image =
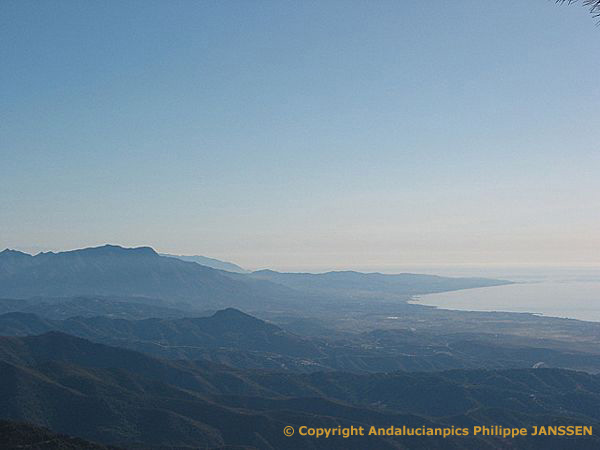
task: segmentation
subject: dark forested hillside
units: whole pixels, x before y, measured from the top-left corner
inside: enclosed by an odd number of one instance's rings
[[[2,418],[37,423],[59,432],[106,443],[133,445],[207,446],[244,445],[260,448],[342,448],[490,448],[500,445],[496,438],[430,439],[401,439],[386,437],[332,441],[309,439],[301,436],[285,437],[282,432],[284,426],[316,425],[437,426],[465,424],[518,423],[520,427],[553,423],[600,425],[600,377],[588,374],[552,369],[450,371],[431,373],[398,373],[359,375],[338,372],[304,375],[259,371],[243,371],[209,363],[166,362],[127,350],[109,347],[59,333],[21,338],[0,338],[0,414]],[[573,449],[599,444],[596,437],[588,437],[568,443]],[[546,439],[526,441],[529,448],[548,448]]]
[[[466,368],[529,368],[534,366],[564,368],[600,372],[600,354],[589,351],[584,352],[562,347],[556,343],[480,333],[434,334],[403,330],[378,330],[346,336],[342,335],[325,338],[302,337],[229,307],[208,317],[188,318],[130,320],[106,317],[74,317],[64,320],[45,319],[30,313],[9,313],[0,315],[0,335],[13,336],[35,335],[51,331],[59,331],[106,344],[132,349],[162,358],[194,360],[202,359],[241,368],[259,368],[298,372],[311,372],[327,370],[344,370],[354,372],[374,372],[400,370],[424,371]]]
[[[106,446],[86,441],[82,439],[55,433],[46,428],[27,423],[0,420],[0,447],[6,450],[28,449],[33,450],[117,450],[119,448],[112,446]]]
[[[91,317],[102,316],[127,319],[141,319],[154,317],[171,318],[180,318],[190,315],[202,315],[203,310],[192,305],[180,303],[173,305],[163,300],[145,297],[97,296],[76,296],[74,297],[37,297],[25,299],[0,299],[0,313],[19,312],[37,315],[44,318],[53,319],[64,319],[72,317]]]
[[[322,440],[296,435],[288,439],[282,432],[285,426],[456,426],[489,425],[600,424],[600,391],[600,354],[596,351],[597,329],[593,324],[505,313],[461,313],[408,304],[409,295],[506,283],[500,280],[452,278],[405,274],[391,276],[350,272],[320,274],[230,273],[156,254],[152,249],[108,246],[68,252],[32,255],[11,251],[0,252],[0,336],[0,396],[0,418],[43,426],[67,436],[131,448],[357,448],[496,448],[507,443],[490,436],[455,439],[381,436]],[[566,441],[524,439],[513,442],[524,448],[560,448]],[[600,445],[594,436],[567,442],[574,449]],[[230,306],[240,307],[267,320],[259,319]],[[55,442],[66,445],[71,438],[59,436]],[[558,368],[583,370],[590,373],[567,371]]]

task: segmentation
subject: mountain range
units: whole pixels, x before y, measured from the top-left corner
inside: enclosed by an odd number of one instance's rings
[[[229,445],[264,448],[497,448],[505,443],[494,437],[470,437],[461,439],[376,437],[322,440],[295,435],[289,439],[281,432],[285,426],[377,426],[468,426],[498,423],[522,426],[568,424],[600,424],[600,376],[555,369],[483,370],[359,375],[340,372],[318,373],[307,375],[241,370],[205,362],[163,361],[132,351],[98,344],[53,331],[39,336],[0,338],[0,419],[25,421],[48,427],[57,432],[108,444],[145,447],[214,448]],[[519,440],[526,448],[593,448],[600,444],[596,436],[576,440],[532,438]]]
[[[535,366],[564,368],[600,372],[600,354],[575,350],[529,339],[478,333],[444,334],[432,334],[407,330],[376,330],[345,337],[321,338],[301,336],[232,308],[227,308],[207,317],[163,318],[132,320],[102,316],[96,317],[73,317],[63,320],[44,319],[33,314],[16,312],[0,315],[0,336],[26,336],[58,331],[97,342],[135,350],[161,358],[188,360],[206,360],[244,369],[267,369],[300,373],[339,370],[361,373],[401,370],[420,371],[478,368],[529,368]]]
[[[99,247],[55,253],[43,253],[33,256],[21,252],[6,250],[0,253],[0,296],[5,298],[62,297],[86,295],[159,298],[171,305],[182,303],[196,307],[264,305],[271,303],[283,303],[294,297],[294,292],[284,286],[266,281],[249,279],[242,276],[169,257],[162,257],[149,247],[126,249],[118,246],[106,245]]]
[[[333,272],[322,274],[288,274],[269,271],[261,271],[248,274],[236,273],[210,268],[197,263],[159,255],[149,247],[127,248],[111,245],[56,253],[50,252],[33,255],[9,249],[0,252],[0,298],[17,299],[36,297],[108,296],[158,298],[167,303],[161,306],[210,309],[234,306],[248,310],[259,309],[306,307],[306,301],[350,301],[354,299],[378,299],[391,298],[404,301],[411,295],[508,283],[501,280],[444,277],[404,274],[399,275],[365,274],[354,272]]]
[[[0,440],[17,448],[75,448],[188,449],[195,448],[260,449],[375,448],[380,449],[529,448],[533,449],[600,448],[599,437],[565,438],[519,438],[509,441],[490,436],[456,438],[393,436],[318,439],[299,435],[285,437],[283,427],[304,425],[317,427],[376,426],[438,427],[576,425],[600,426],[600,362],[598,324],[524,314],[450,311],[408,303],[414,295],[505,284],[511,281],[477,278],[450,278],[431,275],[330,272],[320,274],[222,270],[176,257],[158,255],[151,247],[128,248],[110,245],[34,256],[13,250],[0,251],[0,364]]]
[[[238,265],[234,264],[234,263],[198,255],[193,255],[189,256],[183,255],[174,255],[170,254],[160,253],[160,256],[171,257],[190,262],[195,262],[201,265],[225,271],[237,273],[248,273],[248,271]]]
[[[294,289],[318,294],[343,298],[369,298],[390,299],[407,298],[413,295],[418,295],[479,287],[485,287],[511,284],[511,281],[483,278],[454,278],[432,275],[405,273],[398,274],[364,273],[353,271],[338,271],[315,274],[311,273],[282,273],[267,269],[253,272],[249,275],[255,279],[273,282]]]

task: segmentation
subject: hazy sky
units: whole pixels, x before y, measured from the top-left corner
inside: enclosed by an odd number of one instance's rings
[[[127,246],[150,245],[162,252],[205,255],[232,260],[249,268],[270,266],[278,269],[397,268],[419,265],[600,264],[600,28],[582,5],[558,6],[549,0],[459,1],[237,1],[84,1],[0,1],[0,246],[32,251],[68,249],[110,242]]]

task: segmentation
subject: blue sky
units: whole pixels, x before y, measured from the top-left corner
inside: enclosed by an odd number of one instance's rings
[[[582,5],[558,6],[548,0],[427,2],[367,1],[112,2],[6,1],[0,4],[0,246],[33,251],[67,249],[109,242],[128,246],[150,245],[163,252],[200,254],[232,260],[251,268],[270,266],[281,269],[373,268],[394,270],[416,265],[600,265],[600,130],[598,126],[600,57],[597,48],[600,29]]]

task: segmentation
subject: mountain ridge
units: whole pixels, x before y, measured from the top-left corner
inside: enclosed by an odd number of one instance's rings
[[[185,261],[198,263],[198,264],[217,269],[231,272],[236,273],[248,273],[250,272],[238,265],[228,261],[224,261],[217,259],[199,255],[177,255],[165,253],[159,253],[160,256],[176,258]]]
[[[197,307],[221,309],[228,306],[241,307],[247,310],[262,308],[305,309],[306,301],[335,303],[340,300],[352,301],[364,299],[406,301],[411,295],[509,283],[507,281],[473,278],[453,278],[414,274],[389,275],[352,272],[332,272],[324,274],[294,274],[269,271],[259,271],[249,274],[229,272],[170,257],[161,256],[150,247],[127,248],[109,244],[101,246],[66,251],[40,253],[34,256],[6,250],[0,254],[0,298],[10,298],[95,296],[148,297],[162,299],[172,306],[175,302],[186,302]]]
[[[0,296],[5,298],[56,297],[86,295],[115,296],[135,296],[160,298],[169,302],[184,301],[204,307],[244,305],[248,307],[277,303],[284,303],[289,299],[298,298],[300,294],[279,284],[246,278],[241,275],[210,268],[199,264],[161,256],[149,247],[127,248],[108,244],[103,246],[56,253],[52,252],[40,253],[34,256],[20,252],[16,259],[13,252],[3,252],[0,258]]]
[[[396,299],[425,294],[479,287],[496,286],[514,283],[507,280],[473,277],[462,277],[458,278],[435,275],[409,273],[387,274],[376,272],[364,273],[351,270],[334,271],[319,273],[293,273],[279,272],[269,269],[263,269],[249,273],[252,278],[274,282],[296,290],[302,290],[317,294],[324,294],[337,296]]]
[[[73,317],[61,320],[45,319],[30,313],[14,312],[0,315],[0,335],[13,336],[31,336],[53,331],[65,333],[99,343],[120,347],[171,360],[197,361],[201,359],[242,369],[268,369],[297,373],[342,370],[355,373],[369,373],[399,370],[414,371],[485,368],[491,369],[512,368],[529,368],[537,365],[585,371],[591,373],[600,372],[600,353],[591,351],[584,352],[524,338],[476,333],[431,334],[408,330],[376,330],[344,337],[340,335],[327,338],[296,335],[277,325],[257,318],[233,308],[228,308],[204,317],[125,319],[102,316],[92,317]]]
[[[360,375],[341,372],[320,372],[308,375],[263,371],[244,371],[204,362],[165,361],[131,351],[93,343],[61,333],[49,333],[20,339],[0,337],[0,363],[4,376],[0,380],[0,419],[38,422],[57,432],[114,445],[201,447],[240,445],[261,448],[421,448],[425,449],[496,448],[503,442],[495,437],[471,437],[458,439],[373,437],[351,439],[317,440],[302,436],[284,437],[282,427],[316,424],[320,427],[355,426],[387,427],[394,425],[441,427],[518,423],[520,427],[553,424],[583,424],[600,426],[600,376],[558,369],[461,370],[430,373],[412,373],[400,372]],[[576,439],[555,438],[556,448],[594,448],[600,441],[595,435]],[[549,449],[546,439],[518,440],[529,448]]]

